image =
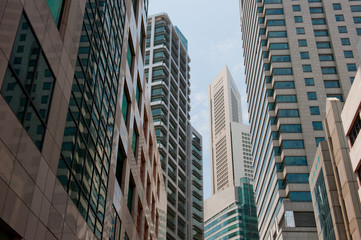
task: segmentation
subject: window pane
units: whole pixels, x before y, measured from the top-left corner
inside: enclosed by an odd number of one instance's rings
[[[318,131],[323,130],[322,122],[318,121],[314,121],[316,122],[312,122],[313,128],[313,130]]]
[[[310,57],[309,56],[309,52],[300,52],[300,55],[301,59],[309,59]]]
[[[305,81],[305,85],[308,86],[314,86],[314,79],[312,78],[305,78],[304,81]]]
[[[59,22],[62,8],[63,2],[63,0],[47,0],[48,6],[49,4],[50,11],[52,15],[57,26],[59,25]]]
[[[344,57],[347,58],[353,58],[354,56],[353,57],[353,52],[351,51],[344,51]]]

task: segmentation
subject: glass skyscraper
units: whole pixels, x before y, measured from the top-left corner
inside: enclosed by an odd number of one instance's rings
[[[361,18],[360,7],[357,1],[337,1],[315,0],[302,1],[280,0],[240,0],[240,8],[246,79],[254,163],[254,181],[260,239],[317,239],[308,178],[318,143],[325,139],[322,124],[325,114],[326,97],[336,97],[342,101],[346,98],[360,62],[357,52],[358,35],[361,34]]]

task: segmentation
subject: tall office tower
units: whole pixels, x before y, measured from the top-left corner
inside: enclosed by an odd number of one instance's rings
[[[209,198],[205,200],[204,209],[204,217],[205,221],[204,226],[204,239],[207,240],[234,239],[239,239],[258,240],[257,221],[256,208],[254,200],[253,187],[249,179],[245,177],[240,180],[239,186],[235,187],[233,186],[226,189],[213,195]]]
[[[317,239],[314,221],[308,219],[314,218],[308,179],[308,175],[312,165],[318,143],[326,137],[319,124],[325,117],[326,97],[335,97],[341,100],[346,98],[360,61],[357,52],[357,35],[361,33],[359,25],[361,19],[360,6],[353,1],[339,1],[313,0],[303,1],[281,0],[240,0],[241,20],[249,111],[251,129],[252,153],[254,161],[254,179],[260,239]]]
[[[11,0],[1,2],[0,39],[0,84],[1,88],[0,101],[0,239],[165,239],[166,197],[160,161],[155,142],[156,138],[151,116],[149,101],[146,97],[143,63],[145,48],[145,32],[147,1],[114,0],[94,1]]]
[[[187,130],[188,149],[188,157],[193,162],[188,167],[188,179],[190,188],[188,188],[188,200],[189,223],[188,236],[191,237],[187,239],[200,240],[204,240],[203,229],[204,229],[203,222],[203,172],[202,174],[203,163],[202,137],[193,127],[189,125]]]
[[[190,82],[189,65],[190,59],[188,55],[187,48],[188,42],[179,29],[172,24],[167,14],[162,13],[148,17],[146,48],[145,69],[148,90],[151,100],[153,119],[156,131],[158,148],[162,164],[166,187],[168,194],[167,223],[167,239],[192,239],[189,235],[192,221],[192,214],[187,212],[191,203],[188,199],[192,199],[187,189],[192,189],[192,181],[188,181],[192,173],[186,171],[192,163],[192,159],[187,156],[189,141],[193,141],[191,137],[187,135],[190,119]]]
[[[212,195],[231,186],[239,186],[241,177],[247,177],[252,178],[252,167],[251,148],[249,136],[249,127],[242,124],[242,115],[240,94],[227,67],[224,67],[212,82],[209,87],[209,91],[210,127],[211,164]]]

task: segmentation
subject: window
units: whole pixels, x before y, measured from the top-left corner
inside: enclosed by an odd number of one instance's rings
[[[326,20],[323,18],[313,18],[312,20],[312,24],[315,25],[325,25],[326,24]]]
[[[313,115],[320,115],[320,111],[318,106],[311,106],[309,107],[310,109],[310,114]]]
[[[347,64],[347,68],[349,72],[357,71],[357,69],[356,64]]]
[[[331,46],[330,42],[316,42],[316,46],[318,49],[322,49],[331,48]]]
[[[316,136],[315,141],[317,147],[321,141],[325,141],[325,138],[323,137],[317,137]]]
[[[275,4],[282,3],[282,0],[264,0],[264,3],[267,4]]]
[[[306,173],[290,173],[286,175],[286,179],[288,183],[308,183],[308,179],[309,175]]]
[[[318,121],[314,121],[312,122],[313,130],[316,131],[322,131],[323,129],[322,122]]]
[[[302,23],[303,21],[303,20],[302,16],[294,16],[294,19],[295,23]]]
[[[335,15],[336,22],[337,21],[344,21],[344,15],[340,14],[341,15]]]
[[[270,43],[270,49],[273,50],[289,49],[288,44],[289,43]]]
[[[298,35],[303,34],[305,34],[305,29],[302,27],[298,27],[297,29],[296,27],[296,32]]]
[[[281,124],[280,127],[280,132],[285,133],[301,133],[302,131],[301,125],[299,124]]]
[[[325,88],[340,88],[340,85],[338,80],[325,80],[324,83]]]
[[[119,139],[118,149],[116,165],[116,178],[119,184],[120,188],[122,188],[122,181],[123,169],[124,161],[126,157],[124,153],[123,149],[121,145],[121,140]]]
[[[285,157],[284,158],[283,163],[287,166],[307,166],[307,158],[304,156],[287,156]]]
[[[132,144],[132,148],[134,155],[135,157],[136,155],[137,145],[137,141],[139,136],[136,129],[136,125],[135,123],[133,129]]]
[[[282,20],[268,20],[267,22],[267,26],[285,26],[285,20],[281,19]]]
[[[293,5],[292,8],[294,12],[298,12],[302,10],[301,9],[300,5]]]
[[[349,78],[351,83],[352,84],[354,80],[354,77],[351,77]]]
[[[281,144],[282,148],[285,149],[304,149],[304,144],[303,140],[283,140]]]
[[[283,13],[283,9],[281,8],[277,8],[273,9],[266,9],[265,14],[266,15],[282,15]]]
[[[133,197],[134,192],[135,188],[134,190],[135,186],[134,181],[131,175],[129,177],[130,179],[129,180],[128,193],[127,206],[130,213],[132,213],[133,201],[134,195]]]
[[[314,30],[314,35],[315,37],[322,36],[328,36],[329,34],[328,35],[328,30]]]
[[[130,72],[132,73],[133,62],[134,58],[134,52],[131,45],[131,37],[129,37],[129,39],[127,49],[127,59]]]
[[[278,38],[287,37],[287,32],[285,31],[269,31],[268,33],[268,37],[271,38]]]
[[[293,73],[292,68],[273,68],[273,75],[292,75]]]
[[[261,40],[261,45],[263,46],[267,46],[267,40]]]
[[[319,57],[319,61],[333,61],[334,59],[333,55],[331,54],[320,54]]]
[[[307,92],[308,101],[309,100],[317,100],[317,96],[316,92]]]
[[[264,22],[264,17],[259,17],[258,22],[261,24],[265,23]]]
[[[343,102],[343,98],[341,94],[327,94],[326,97],[329,98],[336,98],[340,101]]]
[[[361,35],[361,28],[356,28],[356,31],[357,35]]]
[[[323,13],[324,11],[322,7],[312,7],[311,6],[310,11],[311,14],[316,13]]]
[[[361,127],[361,120],[359,114],[357,114],[356,118],[350,129],[351,129],[349,134],[348,137],[350,141],[351,146],[353,146],[359,134]]]
[[[344,57],[347,58],[353,58],[354,56],[353,57],[353,52],[351,51],[344,51]]]
[[[277,96],[276,97],[276,102],[279,103],[296,103],[297,101],[296,95],[279,95]]]
[[[294,89],[295,87],[294,82],[292,81],[275,81],[274,86],[275,89]]]
[[[55,78],[52,72],[45,56],[28,23],[27,19],[22,14],[16,36],[1,90],[1,94],[37,147],[41,152],[43,143],[48,116],[50,109],[50,104],[53,93],[53,89],[55,84]],[[26,47],[21,54],[22,58],[18,57],[17,51],[19,47],[25,45],[20,43],[22,39],[26,39]],[[43,86],[44,83],[48,83],[46,88],[40,87],[36,89],[36,85]],[[20,59],[27,59],[25,62]],[[72,105],[76,103],[69,103]]]
[[[312,78],[304,78],[305,84],[307,86],[314,86],[314,79]]]
[[[63,0],[47,0],[47,1],[50,11],[57,26],[59,26],[59,24],[61,16],[63,5]]]
[[[311,65],[302,65],[303,72],[312,72],[312,68]]]
[[[312,200],[310,192],[290,192],[289,194],[289,198],[291,202],[312,202]]]
[[[299,39],[298,42],[298,46],[301,47],[307,47],[307,40],[303,39]]]
[[[309,52],[300,52],[300,55],[301,59],[310,59],[309,54]]]
[[[354,6],[350,6],[351,10],[351,12],[361,12],[361,5],[352,5]]]
[[[271,62],[290,62],[290,55],[273,55],[275,56],[271,56]]]
[[[341,33],[347,33],[348,31],[347,32],[347,27],[345,26],[338,26],[338,32]]]
[[[125,123],[127,124],[128,120],[128,114],[129,100],[128,96],[126,92],[126,89],[124,88],[123,96],[122,105],[122,112],[123,118]]]
[[[344,45],[351,45],[349,38],[341,38],[341,44]]]
[[[353,17],[354,23],[356,24],[361,23],[361,17]]]
[[[278,117],[282,118],[295,117],[299,117],[299,113],[298,109],[280,109],[278,112]]]
[[[266,29],[264,28],[260,28],[260,35],[265,35]]]
[[[333,9],[336,10],[342,10],[342,7],[340,3],[333,3]]]
[[[321,70],[322,74],[337,74],[337,72],[336,67],[321,67]]]

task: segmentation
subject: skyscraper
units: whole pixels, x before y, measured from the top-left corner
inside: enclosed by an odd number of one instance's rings
[[[241,20],[249,111],[252,143],[253,147],[255,196],[260,234],[260,239],[317,239],[312,205],[308,179],[318,143],[325,138],[321,122],[325,116],[326,97],[335,97],[342,100],[346,98],[360,61],[357,54],[357,42],[361,29],[358,25],[361,21],[360,7],[356,2],[343,0],[337,2],[321,0],[295,1],[286,0],[240,0]]]
[[[157,142],[163,170],[168,197],[167,220],[167,239],[192,239],[192,230],[193,216],[192,212],[188,212],[192,207],[194,200],[199,206],[199,217],[203,211],[203,196],[199,182],[201,178],[195,181],[191,181],[191,172],[187,172],[192,168],[192,157],[190,153],[193,139],[192,134],[188,135],[188,132],[192,132],[190,121],[190,69],[189,65],[190,59],[188,53],[188,41],[178,28],[173,25],[168,15],[164,13],[161,13],[148,17],[145,66],[145,70],[148,91],[151,101],[152,112],[157,138]],[[200,189],[193,199],[189,189],[193,189],[193,184]],[[195,161],[202,162],[200,157]]]
[[[145,77],[143,67],[145,48],[145,32],[147,1],[113,0],[95,1],[91,0],[27,1],[14,0],[1,2],[0,39],[0,84],[1,88],[0,103],[0,239],[165,239],[166,207],[166,194],[157,146],[151,143],[156,141],[155,133],[151,118],[151,110],[145,89]]]
[[[212,195],[231,186],[238,186],[242,177],[252,178],[252,167],[251,148],[249,136],[249,126],[242,124],[242,115],[240,94],[227,67],[224,67],[212,82],[209,87],[209,93],[210,125],[211,166],[212,176],[211,174],[212,184]]]

